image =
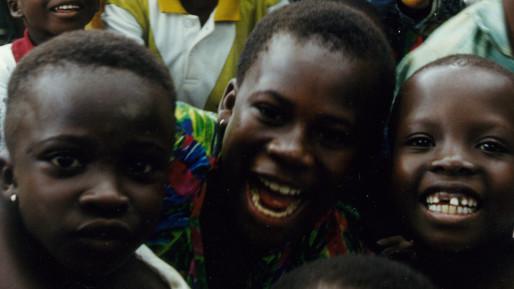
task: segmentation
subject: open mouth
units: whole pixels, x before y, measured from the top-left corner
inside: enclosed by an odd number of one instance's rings
[[[270,218],[279,219],[285,218],[292,215],[297,212],[303,200],[302,195],[303,195],[302,190],[289,184],[280,183],[261,176],[256,178],[256,181],[248,185],[248,192],[254,208],[260,213]]]
[[[461,193],[438,191],[426,195],[422,201],[426,209],[432,213],[441,214],[461,216],[465,216],[475,214],[479,209],[479,200],[476,198],[467,194]]]
[[[81,4],[68,2],[69,3],[62,3],[54,6],[50,8],[50,12],[51,11],[58,14],[74,14],[78,12],[83,8]]]

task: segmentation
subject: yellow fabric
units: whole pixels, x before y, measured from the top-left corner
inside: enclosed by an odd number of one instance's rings
[[[237,67],[239,57],[243,50],[247,39],[249,35],[259,20],[263,18],[267,14],[268,8],[278,3],[280,0],[266,0],[262,1],[250,0],[240,0],[240,8],[241,20],[236,25],[236,35],[234,43],[214,88],[209,96],[205,105],[204,109],[213,111],[217,111],[218,104],[222,97],[226,86],[232,78],[236,77]]]
[[[90,22],[86,25],[86,29],[88,30],[95,29],[103,29],[104,27],[101,18],[101,14],[103,13],[105,5],[105,1],[103,0],[99,0],[99,10],[94,16]]]
[[[215,21],[240,21],[240,0],[219,0],[219,1],[214,18]],[[187,14],[187,12],[179,0],[158,0],[159,10],[164,13],[168,13]]]

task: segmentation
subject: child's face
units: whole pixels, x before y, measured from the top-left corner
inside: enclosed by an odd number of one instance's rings
[[[11,10],[11,14],[16,17],[22,17],[33,41],[37,41],[55,36],[67,31],[83,29],[88,22],[92,19],[99,6],[99,0],[32,0],[8,0],[9,5]]]
[[[483,69],[444,66],[429,69],[419,74],[405,84],[399,111],[394,143],[393,170],[393,192],[405,218],[420,241],[435,249],[457,251],[482,245],[491,241],[505,241],[511,238],[514,226],[514,91],[511,82],[502,76]]]
[[[159,215],[167,166],[172,146],[173,127],[172,108],[163,89],[127,71],[99,68],[95,70],[66,66],[66,68],[49,68],[34,79],[30,86],[26,101],[19,103],[20,113],[24,115],[16,134],[16,148],[12,151],[15,183],[13,188],[17,194],[20,214],[27,229],[59,263],[76,272],[92,274],[107,274],[123,262],[148,234]]]
[[[368,73],[365,63],[349,60],[337,52],[331,52],[315,41],[298,42],[289,34],[278,34],[271,40],[268,48],[262,52],[247,73],[240,88],[228,92],[224,99],[225,108],[220,110],[220,118],[227,118],[228,122],[223,141],[221,164],[226,183],[231,185],[230,195],[235,216],[246,235],[257,243],[273,245],[290,240],[312,226],[334,201],[334,193],[345,194],[344,182],[349,176],[356,153],[354,134],[356,125],[356,112],[350,103],[358,86],[364,85]],[[230,102],[234,97],[235,101],[233,108]]]

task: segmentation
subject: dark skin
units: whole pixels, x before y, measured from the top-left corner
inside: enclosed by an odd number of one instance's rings
[[[514,289],[514,243],[512,236],[514,225],[514,111],[512,79],[489,69],[472,67],[439,66],[422,71],[406,82],[402,90],[394,141],[392,185],[394,197],[412,238],[416,258],[411,261],[442,288]]]
[[[162,88],[130,72],[99,68],[95,69],[67,66],[63,68],[49,68],[32,80],[24,99],[15,104],[19,113],[31,116],[20,119],[13,115],[6,121],[18,123],[19,129],[7,136],[16,140],[16,147],[10,146],[11,161],[7,162],[3,175],[4,192],[0,201],[0,256],[4,265],[0,268],[2,284],[16,284],[16,288],[44,289],[75,288],[169,288],[148,266],[135,258],[134,252],[147,237],[159,216],[173,133],[168,95]],[[13,194],[17,196],[16,203],[9,200]],[[50,84],[60,83],[59,87]]]
[[[180,0],[181,3],[186,11],[190,14],[198,16],[200,20],[201,25],[203,26],[218,3],[218,0]]]
[[[36,45],[40,44],[49,39],[64,32],[74,30],[83,29],[92,18],[99,8],[99,0],[69,1],[54,1],[32,0],[7,0],[11,16],[17,19],[22,19],[26,28],[28,29],[30,39]],[[60,9],[60,4],[77,4],[73,9]]]
[[[221,164],[216,176],[209,180],[205,203],[201,216],[201,223],[210,288],[244,288],[246,277],[255,269],[250,265],[270,251],[298,238],[313,227],[314,222],[335,203],[336,189],[344,193],[347,186],[346,180],[351,179],[357,152],[353,133],[356,126],[355,108],[349,102],[357,88],[372,77],[365,62],[346,58],[337,52],[327,50],[316,41],[299,42],[289,34],[277,34],[270,42],[268,49],[262,52],[241,83],[230,82],[219,111],[219,118],[225,120],[227,125],[223,140]],[[278,189],[287,193],[279,194]]]

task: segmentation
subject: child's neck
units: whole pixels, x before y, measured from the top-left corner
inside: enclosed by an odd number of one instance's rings
[[[217,5],[219,0],[180,0],[185,10],[190,14],[198,16],[202,27],[208,19],[210,15]]]
[[[511,243],[503,246],[499,245],[486,248],[477,249],[472,252],[460,253],[447,253],[423,252],[419,254],[420,265],[420,269],[430,277],[438,286],[438,288],[451,289],[514,289],[514,239]]]

